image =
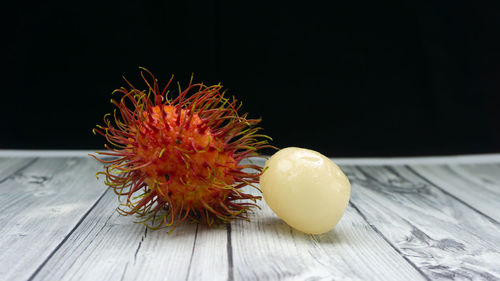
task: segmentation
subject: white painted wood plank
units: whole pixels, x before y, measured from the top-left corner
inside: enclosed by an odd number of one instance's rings
[[[404,167],[386,169],[382,167],[366,167],[361,170],[350,167],[343,167],[353,182],[353,201],[355,208],[350,206],[341,222],[333,231],[320,236],[307,235],[293,230],[275,216],[264,202],[259,202],[263,209],[251,215],[252,222],[239,221],[232,223],[228,230],[224,227],[209,229],[192,224],[180,226],[170,236],[165,230],[151,231],[139,224],[132,224],[133,218],[120,216],[115,211],[118,202],[114,194],[108,191],[73,232],[62,243],[45,245],[70,232],[58,227],[72,229],[51,208],[55,196],[54,185],[59,187],[56,191],[66,191],[61,185],[89,187],[89,181],[102,192],[105,187],[94,176],[96,169],[85,169],[71,161],[88,161],[83,159],[40,159],[29,167],[10,177],[1,184],[0,195],[0,280],[26,280],[39,265],[43,265],[32,280],[293,280],[316,279],[367,280],[421,280],[425,278],[419,270],[433,279],[500,279],[500,238],[499,225],[435,187]],[[16,266],[20,259],[25,264],[31,262],[22,278],[4,278],[5,269]],[[489,169],[482,173],[464,165],[464,171],[482,175],[472,181],[490,181],[494,187],[498,179]],[[3,214],[13,206],[28,207],[28,215],[10,217]],[[30,239],[15,244],[26,236],[17,225],[24,218],[27,229],[33,229]],[[62,217],[69,216],[72,211],[62,206]],[[7,245],[17,245],[17,253],[12,253]],[[74,216],[78,222],[84,212],[75,212]],[[72,176],[68,171],[76,167],[79,171]],[[47,176],[51,170],[58,170],[53,177]],[[30,248],[20,247],[19,243],[29,244]],[[1,263],[11,255],[4,268]],[[58,249],[51,255],[50,247]],[[14,221],[15,227],[6,226]],[[4,257],[4,249],[10,252]]]
[[[10,177],[0,185],[0,280],[27,280],[52,253],[77,224],[80,220],[104,192],[105,187],[96,180],[94,176],[100,165],[91,159],[59,159],[39,159],[31,165]]]
[[[480,164],[468,165],[457,165],[452,167],[458,170],[457,173],[464,173],[464,178],[471,180],[477,183],[482,187],[492,193],[493,196],[500,196],[500,163],[495,164],[497,165],[478,163]]]
[[[259,211],[252,215],[253,222],[240,221],[234,222],[231,228],[231,243],[228,248],[227,230],[223,227],[218,227],[208,230],[201,226],[191,225],[182,225],[169,236],[164,230],[143,232],[143,225],[131,224],[131,217],[122,217],[115,213],[116,198],[110,191],[90,213],[77,230],[71,235],[34,278],[34,280],[45,280],[49,278],[56,280],[179,280],[266,280],[317,277],[331,278],[340,277],[352,280],[359,278],[381,280],[422,280],[423,276],[401,257],[393,248],[374,232],[355,210],[350,209],[343,221],[345,226],[339,226],[335,232],[320,236],[312,236],[293,231],[271,213],[270,209],[261,202],[264,211]]]
[[[401,167],[342,167],[348,175],[352,184],[352,202],[364,215],[370,223],[408,259],[432,279],[449,280],[495,280],[500,279],[500,225],[484,216],[425,181],[407,168]]]
[[[198,226],[197,234],[192,257],[190,263],[189,271],[187,280],[230,280],[228,249],[227,226],[225,225],[220,225],[210,228],[210,229],[204,226]]]
[[[468,165],[424,165],[413,166],[409,167],[427,179],[433,184],[479,211],[500,223],[500,167],[490,164],[470,164]]]
[[[226,234],[225,228],[207,230],[203,227],[192,224],[183,224],[176,228],[172,234],[168,234],[166,229],[150,230],[143,225],[133,223],[134,218],[121,216],[114,210],[118,205],[117,196],[110,190],[89,214],[76,231],[72,233],[60,248],[45,265],[33,280],[175,280],[216,280],[227,279]]]
[[[35,160],[35,158],[0,158],[0,183],[4,182],[5,181],[16,172],[23,169],[32,164]]]
[[[349,207],[339,224],[330,232],[320,235],[309,235],[292,229],[276,216],[264,202],[259,203],[263,211],[258,211],[251,215],[251,222],[241,221],[233,222],[231,230],[232,250],[234,280],[404,280],[426,280],[423,276],[414,268],[373,230],[354,208]]]

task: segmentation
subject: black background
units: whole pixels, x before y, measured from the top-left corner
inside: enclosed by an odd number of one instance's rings
[[[8,22],[4,34],[4,78],[1,103],[0,149],[101,149],[105,139],[91,133],[92,128],[102,120],[102,116],[114,108],[109,102],[111,91],[124,85],[122,74],[139,86],[139,66],[148,67],[163,83],[173,74],[184,86],[193,72],[197,82],[222,83],[230,93],[244,102],[243,109],[253,117],[263,117],[262,125],[278,147],[297,146],[314,149],[330,156],[380,156],[433,155],[500,152],[500,43],[500,11],[494,3],[426,2],[413,0],[393,2],[371,1],[298,2],[200,1],[172,1],[100,2],[74,1],[18,2],[4,12]]]

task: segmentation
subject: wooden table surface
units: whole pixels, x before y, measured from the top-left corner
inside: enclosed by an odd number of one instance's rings
[[[273,214],[264,202],[259,203],[262,209],[251,216],[251,222],[240,221],[210,229],[194,224],[181,225],[171,235],[165,230],[153,231],[133,222],[135,218],[121,216],[115,210],[118,204],[116,195],[94,176],[101,165],[82,152],[0,151],[0,280],[254,280],[500,280],[500,155],[398,159],[334,159],[348,176],[352,184],[351,201],[343,218],[334,230],[322,235],[309,235],[293,230]]]

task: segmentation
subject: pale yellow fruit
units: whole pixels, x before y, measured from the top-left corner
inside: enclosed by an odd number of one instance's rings
[[[270,208],[283,220],[292,227],[303,232],[313,234],[320,234],[330,231],[339,222],[347,207],[350,196],[350,184],[348,179],[338,166],[325,156],[315,151],[301,148],[290,147],[280,150],[268,159],[265,165],[266,169],[260,179],[260,184],[264,199]]]

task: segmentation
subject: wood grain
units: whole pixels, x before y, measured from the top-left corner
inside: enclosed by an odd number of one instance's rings
[[[352,187],[352,203],[361,211],[372,226],[378,231],[411,262],[432,279],[449,280],[500,280],[500,225],[447,194],[410,170],[406,167],[397,167],[343,167],[351,179]]]
[[[26,168],[37,160],[36,158],[0,158],[0,183],[2,183],[15,174],[15,173],[20,171]]]
[[[497,222],[500,222],[500,167],[489,164],[474,164],[470,165],[426,165],[410,166],[410,169],[414,169],[416,173],[420,174],[429,181],[429,183],[443,190],[476,210],[493,219]]]
[[[15,167],[22,167],[0,184],[0,280],[27,280],[52,254],[85,214],[105,191],[103,185],[97,182],[94,175],[99,166],[94,161],[81,159],[39,159],[34,162],[30,162],[22,164],[15,160]]]

